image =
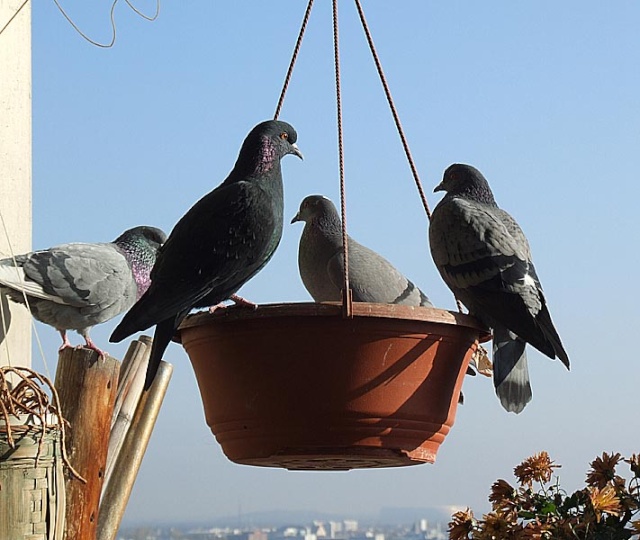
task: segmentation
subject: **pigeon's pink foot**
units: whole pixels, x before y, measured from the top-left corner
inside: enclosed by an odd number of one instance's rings
[[[87,348],[96,352],[99,354],[101,360],[105,360],[107,356],[108,353],[107,353],[96,346],[94,342],[89,337],[85,337],[86,345],[85,343],[85,348]]]
[[[259,305],[235,294],[233,294],[228,298],[235,304],[240,306],[249,307],[255,310]],[[217,304],[208,308],[209,313],[213,313],[218,310],[227,308],[227,306],[223,301]]]
[[[60,334],[63,340],[63,342],[61,346],[58,350],[59,353],[68,348],[73,348],[72,344],[69,341],[66,334],[66,331],[59,331]]]
[[[258,304],[257,304],[246,299],[240,296],[234,294],[230,296],[230,300],[234,302],[237,305],[248,307],[250,307],[255,310],[258,308]]]
[[[225,302],[221,302],[217,304],[208,308],[209,313],[211,314],[215,312],[216,311],[223,309],[227,307],[224,303]]]

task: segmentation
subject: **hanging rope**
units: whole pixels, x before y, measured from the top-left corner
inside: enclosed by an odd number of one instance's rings
[[[367,41],[371,52],[394,120],[417,188],[426,214],[429,220],[431,219],[431,213],[425,193],[414,161],[395,106],[393,100],[381,63],[374,44],[372,36],[361,5],[360,0],[355,0],[356,6]],[[457,307],[459,312],[463,313],[463,306],[459,299],[454,295]]]
[[[342,224],[342,235],[344,266],[343,299],[343,311],[345,317],[352,317],[352,296],[349,281],[349,267],[347,226],[346,219],[346,194],[344,172],[344,150],[342,116],[341,85],[340,74],[339,45],[338,0],[333,0],[333,30],[334,52],[335,78],[337,117],[340,191]]]
[[[274,120],[278,119],[290,81],[295,63],[298,55],[310,15],[314,0],[309,0],[302,23],[291,60],[289,66],[274,116]]]
[[[341,214],[342,218],[342,236],[344,256],[343,311],[345,316],[352,317],[352,292],[349,285],[349,265],[347,233],[346,198],[344,167],[344,152],[341,91],[339,47],[338,0],[332,0],[333,16],[333,30],[337,120],[340,183]],[[357,11],[390,109],[425,212],[430,221],[431,211],[414,161],[396,108],[378,55],[373,40],[360,0],[355,0]],[[314,0],[310,0],[306,10],[292,57],[273,119],[277,119],[280,113],[310,15],[312,5]],[[459,312],[464,311],[461,303],[456,297],[456,302]]]
[[[428,218],[431,219],[431,212],[414,162],[396,109],[394,104],[393,99],[376,50],[362,7],[359,0],[355,0],[355,2],[359,15],[379,76],[400,137],[408,161],[423,205]]]

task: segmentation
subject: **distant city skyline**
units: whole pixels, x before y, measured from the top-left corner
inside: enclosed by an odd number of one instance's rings
[[[423,517],[408,522],[380,523],[366,519],[360,521],[354,518],[320,518],[321,514],[317,514],[313,517],[298,517],[295,512],[289,512],[286,519],[283,514],[264,512],[261,525],[244,525],[240,526],[205,523],[181,523],[162,526],[153,525],[123,526],[118,535],[118,540],[137,540],[140,536],[147,540],[165,540],[175,538],[198,538],[204,540],[320,540],[445,540],[449,518],[432,520]],[[403,511],[414,511],[433,515],[435,509],[403,509]],[[311,511],[308,516],[314,515]]]

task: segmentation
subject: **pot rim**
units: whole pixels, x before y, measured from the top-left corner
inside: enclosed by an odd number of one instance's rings
[[[177,330],[176,339],[180,341],[180,333],[184,329],[230,321],[238,321],[282,317],[343,317],[343,302],[325,302],[321,303],[307,302],[295,302],[293,303],[275,303],[261,304],[255,309],[240,305],[234,305],[216,310],[213,314],[207,311],[195,313],[186,317]],[[491,334],[488,328],[474,317],[462,313],[429,307],[357,302],[353,302],[352,307],[353,318],[373,318],[407,320],[428,322],[437,324],[456,325],[475,329],[479,334],[479,342],[484,342],[491,339]]]

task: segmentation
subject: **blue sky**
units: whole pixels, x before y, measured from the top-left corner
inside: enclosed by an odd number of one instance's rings
[[[510,479],[512,468],[525,457],[543,449],[564,466],[559,473],[567,490],[579,487],[591,459],[603,451],[637,452],[640,366],[634,332],[640,326],[637,234],[638,177],[636,158],[640,144],[640,46],[637,33],[640,5],[632,1],[447,2],[370,0],[362,2],[432,208],[441,196],[430,193],[449,164],[462,161],[478,167],[489,180],[499,204],[515,216],[528,236],[553,317],[572,361],[571,373],[530,348],[529,357],[534,399],[520,416],[505,413],[495,397],[490,380],[478,377],[464,381],[465,402],[434,466],[342,473],[307,473],[239,466],[227,461],[204,422],[200,399],[188,357],[178,345],[171,345],[165,358],[175,365],[174,376],[125,516],[127,523],[195,519],[282,508],[374,513],[382,506],[468,505],[483,510],[491,482],[500,477]],[[82,40],[50,2],[33,3],[33,247],[42,248],[69,241],[109,241],[128,227],[146,223],[169,230],[194,202],[221,182],[234,164],[242,139],[255,123],[272,117],[306,2],[220,1],[163,2],[159,18],[152,23],[139,19],[122,1],[116,8],[117,41],[113,49],[99,49]],[[350,235],[384,255],[425,290],[438,307],[453,309],[452,297],[438,276],[429,254],[426,221],[352,3],[340,2],[348,220]],[[239,292],[257,303],[309,300],[298,276],[296,258],[301,225],[287,225],[304,196],[317,192],[339,201],[330,1],[317,0],[281,117],[296,126],[305,161],[285,157],[285,227],[282,242],[271,263]],[[69,15],[92,39],[110,41],[109,2],[100,0],[85,8],[79,1],[64,2]],[[52,329],[39,325],[50,371],[54,369],[59,337]],[[97,344],[106,346],[114,321],[92,331]],[[109,345],[108,352],[121,358],[127,345]],[[149,14],[156,3],[146,0],[135,4]],[[34,367],[44,369],[39,353],[34,350]]]

